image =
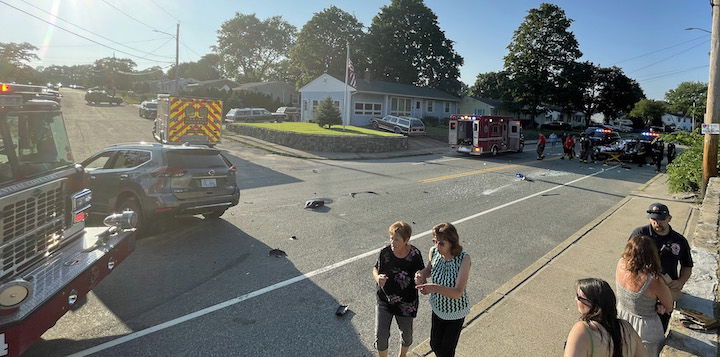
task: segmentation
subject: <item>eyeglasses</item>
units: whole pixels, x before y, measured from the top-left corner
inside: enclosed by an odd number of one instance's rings
[[[589,307],[592,306],[592,302],[588,299],[580,296],[576,293],[576,300],[580,302]]]
[[[432,239],[432,243],[435,245],[440,246],[444,246],[446,243],[446,241],[442,240]]]

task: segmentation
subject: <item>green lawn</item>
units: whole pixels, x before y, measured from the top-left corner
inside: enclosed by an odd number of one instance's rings
[[[358,127],[352,126],[333,126],[329,129],[320,126],[315,123],[293,122],[283,122],[279,123],[233,123],[227,125],[242,125],[259,127],[273,130],[300,133],[304,134],[319,135],[346,136],[401,136],[403,135],[393,133]]]

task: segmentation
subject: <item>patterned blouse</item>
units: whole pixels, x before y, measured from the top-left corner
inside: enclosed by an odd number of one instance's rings
[[[463,251],[457,256],[449,260],[444,259],[435,247],[432,250],[431,264],[432,268],[431,272],[431,276],[433,283],[448,287],[455,287],[462,262],[467,253]],[[430,302],[432,310],[437,316],[444,320],[456,320],[464,318],[470,312],[470,307],[468,302],[467,291],[463,291],[461,297],[457,299],[450,298],[437,293],[430,294]]]
[[[416,272],[425,268],[421,252],[416,247],[409,245],[409,253],[403,258],[397,258],[389,245],[382,249],[375,265],[380,274],[385,274],[388,278],[382,289],[377,286],[377,299],[378,303],[385,303],[394,315],[416,317],[419,303],[418,293],[415,287],[414,277]]]

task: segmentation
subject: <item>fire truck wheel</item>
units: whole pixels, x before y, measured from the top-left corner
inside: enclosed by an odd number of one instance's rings
[[[218,219],[225,213],[226,209],[219,209],[209,213],[204,213],[203,216],[206,219]]]
[[[523,152],[524,148],[524,143],[520,144],[520,145],[517,151],[519,153]]]
[[[497,146],[493,146],[491,149],[491,154],[492,156],[496,156],[498,153],[498,148]]]
[[[144,221],[141,209],[139,204],[136,199],[132,198],[125,198],[118,204],[117,209],[118,213],[128,210],[134,211],[136,215],[137,221],[136,229],[138,232],[142,232],[144,228]]]

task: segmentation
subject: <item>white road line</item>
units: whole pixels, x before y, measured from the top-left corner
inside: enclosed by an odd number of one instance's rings
[[[383,247],[376,249],[342,261],[272,285],[203,309],[165,322],[127,335],[78,352],[69,356],[74,357],[87,356],[107,349],[174,326],[182,323],[211,313],[278,289],[313,277],[346,265],[359,260],[376,254],[381,251]],[[617,168],[619,166],[614,166],[579,178],[571,181],[506,203],[472,215],[452,222],[452,224],[456,225],[532,198],[560,188],[568,186],[583,180],[600,174],[607,171]],[[431,229],[414,235],[409,240],[414,240],[431,234]]]

